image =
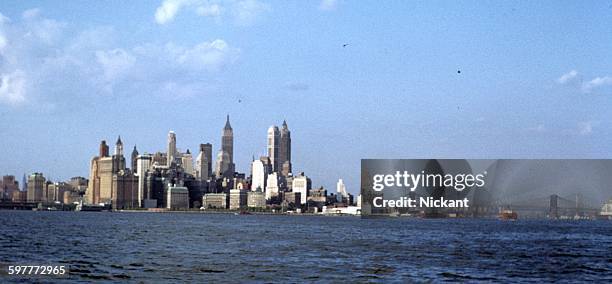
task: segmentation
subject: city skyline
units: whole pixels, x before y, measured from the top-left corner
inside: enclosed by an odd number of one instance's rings
[[[285,119],[291,125],[295,151],[292,160],[317,183],[331,189],[341,177],[350,193],[358,192],[360,158],[609,158],[612,139],[611,61],[612,27],[609,5],[545,1],[536,3],[448,2],[406,2],[292,1],[237,0],[233,1],[167,1],[80,5],[76,3],[9,1],[0,7],[0,126],[5,132],[0,150],[0,172],[21,177],[23,173],[42,172],[55,180],[66,180],[74,175],[87,176],[87,161],[101,139],[112,141],[120,134],[125,143],[126,156],[135,143],[141,152],[164,146],[168,130],[174,130],[179,137],[179,148],[196,152],[203,140],[213,143],[215,159],[219,148],[218,125],[229,112],[234,126],[236,167],[241,173],[249,170],[251,156],[266,154],[266,128]]]

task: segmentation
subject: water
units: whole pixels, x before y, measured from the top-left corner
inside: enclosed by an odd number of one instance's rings
[[[612,221],[527,221],[507,222],[495,220],[458,219],[454,220],[388,219],[366,220],[355,217],[228,215],[221,214],[54,212],[0,211],[0,282],[27,280],[57,282],[104,280],[130,282],[208,282],[212,281],[237,282],[316,282],[369,281],[392,282],[421,281],[516,282],[585,281],[612,282]],[[71,273],[63,277],[44,277],[6,276],[7,265],[67,265]]]

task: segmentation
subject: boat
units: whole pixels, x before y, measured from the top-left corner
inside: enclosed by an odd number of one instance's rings
[[[500,220],[511,220],[513,221],[518,219],[518,214],[515,212],[509,209],[505,209],[500,212],[499,217]]]

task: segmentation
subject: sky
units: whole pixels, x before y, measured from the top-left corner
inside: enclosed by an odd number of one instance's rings
[[[337,179],[343,178],[349,192],[359,192],[360,158],[612,158],[612,1],[356,1],[176,0],[148,1],[5,1],[0,2],[0,174],[15,174],[19,180],[24,173],[41,172],[55,181],[88,174],[90,159],[97,154],[100,140],[107,140],[112,146],[120,134],[128,155],[135,144],[140,152],[165,151],[168,130],[176,131],[178,148],[196,153],[200,143],[212,143],[214,152],[218,151],[225,117],[229,113],[234,132],[234,159],[239,171],[248,173],[252,157],[266,154],[266,129],[271,125],[280,125],[286,120],[292,133],[293,172],[305,172],[313,181],[313,186],[324,186],[334,192]]]

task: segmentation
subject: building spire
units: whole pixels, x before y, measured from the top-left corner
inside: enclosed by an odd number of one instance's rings
[[[119,136],[115,146],[115,155],[119,156],[123,156],[123,144],[121,140],[120,135]]]
[[[288,124],[287,126],[286,120],[283,120],[283,122],[282,126],[284,129],[288,129]]]
[[[229,119],[229,114],[227,114],[226,123],[224,129],[231,129],[231,127]]]

